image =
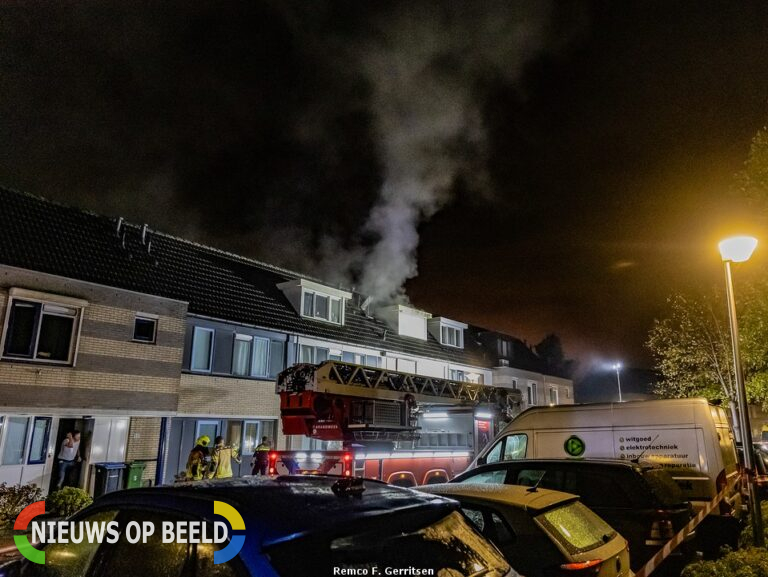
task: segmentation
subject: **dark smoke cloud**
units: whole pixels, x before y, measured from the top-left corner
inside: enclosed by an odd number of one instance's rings
[[[381,301],[403,298],[403,283],[416,275],[420,225],[449,201],[457,178],[483,199],[495,196],[486,176],[486,131],[481,119],[488,83],[514,83],[532,57],[557,48],[568,35],[554,28],[550,3],[393,2],[380,4],[348,2],[148,2],[139,4],[84,2],[6,4],[0,8],[0,95],[4,111],[0,137],[0,178],[7,184],[104,212],[148,222],[155,227],[357,287]]]

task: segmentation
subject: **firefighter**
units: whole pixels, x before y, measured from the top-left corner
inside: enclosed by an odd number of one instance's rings
[[[204,478],[206,469],[206,461],[209,454],[209,450],[210,438],[206,435],[202,435],[196,440],[194,448],[190,452],[188,457],[185,475],[185,480],[200,480]]]
[[[211,465],[207,475],[209,479],[231,478],[233,476],[231,464],[231,460],[235,460],[238,464],[241,463],[237,449],[233,447],[226,445],[222,436],[216,436],[215,443],[211,457]]]
[[[261,443],[256,447],[252,462],[252,475],[267,475],[267,470],[269,458],[269,452],[271,449],[268,436],[264,436]]]

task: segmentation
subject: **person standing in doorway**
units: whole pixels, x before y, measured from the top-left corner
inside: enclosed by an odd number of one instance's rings
[[[268,466],[270,446],[270,441],[268,437],[264,436],[261,443],[257,446],[251,463],[252,467],[252,475],[266,475]]]
[[[79,430],[75,430],[68,433],[62,442],[58,456],[58,475],[57,490],[67,485],[67,477],[68,477],[72,468],[82,460],[79,451],[81,434]]]
[[[241,463],[237,449],[225,444],[222,436],[216,436],[215,443],[211,457],[211,465],[208,474],[208,478],[218,479],[223,478],[231,478],[233,475],[231,464],[231,460],[235,460],[238,464]]]

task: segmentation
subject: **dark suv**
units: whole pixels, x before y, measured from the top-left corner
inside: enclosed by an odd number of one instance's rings
[[[632,462],[615,460],[522,459],[485,465],[469,470],[454,478],[451,483],[495,483],[534,486],[572,493],[581,496],[581,501],[607,522],[629,541],[633,570],[639,568],[667,541],[690,520],[693,514],[690,503],[685,502],[680,489],[667,472],[657,466],[636,464]]]

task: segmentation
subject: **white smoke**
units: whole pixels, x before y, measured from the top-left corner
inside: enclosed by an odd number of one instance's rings
[[[456,3],[442,5],[411,3],[380,22],[375,21],[370,40],[360,49],[362,68],[374,88],[372,103],[381,143],[385,179],[379,198],[363,228],[363,233],[373,238],[373,244],[365,249],[355,248],[344,255],[334,254],[332,265],[345,264],[357,274],[359,291],[380,303],[405,300],[404,283],[417,275],[418,225],[431,217],[450,199],[450,190],[458,174],[466,172],[468,156],[484,156],[485,134],[481,119],[481,99],[477,88],[484,80],[499,79],[509,82],[518,79],[525,63],[545,47],[551,7],[545,3]],[[473,174],[462,174],[471,179],[482,180],[482,169],[472,166]],[[467,232],[458,230],[457,239]]]

